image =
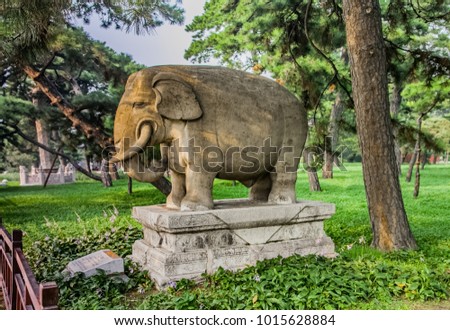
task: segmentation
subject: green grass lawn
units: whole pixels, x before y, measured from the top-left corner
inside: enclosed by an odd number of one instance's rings
[[[336,204],[336,214],[324,224],[326,232],[334,240],[339,257],[333,260],[311,257],[294,257],[283,260],[270,260],[236,273],[221,271],[206,278],[205,284],[197,286],[187,281],[178,283],[177,288],[158,293],[152,291],[151,283],[129,262],[127,272],[133,274],[129,285],[111,284],[109,279],[100,277],[88,280],[77,278],[68,283],[58,275],[66,263],[73,258],[103,248],[110,248],[124,256],[130,253],[132,242],[140,236],[139,224],[130,216],[132,206],[164,203],[164,196],[148,184],[134,182],[132,195],[127,195],[127,180],[123,179],[115,182],[113,188],[104,188],[97,182],[84,180],[70,185],[39,187],[20,187],[16,181],[10,181],[8,187],[0,187],[0,214],[8,230],[18,228],[25,231],[25,250],[39,279],[46,280],[57,280],[61,288],[61,308],[214,308],[241,309],[248,308],[287,309],[360,308],[421,308],[447,306],[450,287],[450,216],[449,209],[450,165],[429,165],[422,171],[420,196],[416,199],[412,198],[413,183],[408,184],[401,178],[404,201],[412,230],[420,250],[385,254],[370,248],[371,233],[360,164],[346,164],[346,171],[336,171],[333,180],[321,180],[322,192],[309,192],[306,172],[300,172],[297,187],[297,198],[330,202]],[[247,197],[247,188],[239,184],[217,180],[214,187],[214,199]],[[100,291],[91,292],[93,287],[98,287]]]

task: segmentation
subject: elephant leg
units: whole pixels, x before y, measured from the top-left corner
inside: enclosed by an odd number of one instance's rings
[[[189,167],[186,171],[186,194],[181,203],[181,211],[199,211],[211,209],[213,208],[212,191],[213,182],[216,175],[215,173],[192,171]]]
[[[270,192],[271,192],[272,184],[271,178],[269,173],[263,175],[259,177],[250,189],[249,198],[252,201],[256,201],[267,202]]]
[[[283,204],[290,204],[296,202],[296,198],[295,185],[297,177],[297,170],[299,159],[289,159],[288,161],[280,160],[277,161],[274,172],[270,173],[272,184],[271,192],[270,192],[268,200],[270,203]]]
[[[184,197],[186,193],[185,175],[184,174],[173,171],[171,171],[171,176],[172,188],[171,192],[168,196],[166,202],[166,206],[171,209],[179,209],[181,205],[181,202]]]

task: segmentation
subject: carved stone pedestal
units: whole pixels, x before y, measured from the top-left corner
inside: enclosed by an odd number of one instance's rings
[[[333,204],[311,201],[299,201],[295,204],[283,205],[275,205],[251,202],[245,199],[215,201],[214,210],[181,212],[168,209],[163,205],[137,207],[133,208],[133,215],[144,227],[144,239],[134,242],[132,258],[146,268],[158,286],[162,287],[169,282],[184,278],[200,280],[202,273],[212,273],[220,267],[233,270],[256,264],[257,260],[269,259],[279,256],[286,257],[296,254],[302,255],[313,254],[328,256],[335,256],[334,244],[323,230],[323,221],[331,217],[336,212]]]

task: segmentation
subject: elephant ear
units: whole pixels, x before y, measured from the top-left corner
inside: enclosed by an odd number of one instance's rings
[[[153,80],[152,84],[157,96],[156,101],[156,107],[158,112],[163,116],[170,119],[185,120],[194,120],[200,118],[203,112],[192,88],[189,84],[181,79],[178,75],[171,73],[164,72],[156,75]]]

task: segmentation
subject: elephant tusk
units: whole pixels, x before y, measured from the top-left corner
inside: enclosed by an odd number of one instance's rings
[[[140,135],[136,143],[123,152],[121,150],[117,153],[111,158],[110,162],[114,163],[123,161],[129,159],[144,150],[145,147],[149,141],[151,137],[152,131],[152,126],[148,123],[144,123],[140,131]],[[125,145],[122,143],[123,147]]]

